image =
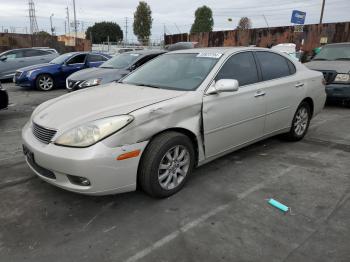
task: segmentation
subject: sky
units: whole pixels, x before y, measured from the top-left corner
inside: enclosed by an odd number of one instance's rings
[[[291,14],[294,9],[306,12],[306,24],[319,23],[322,0],[223,0],[210,0],[206,1],[196,0],[145,0],[151,6],[153,21],[151,38],[155,41],[160,40],[164,34],[173,34],[189,32],[191,25],[194,20],[194,12],[199,6],[207,5],[213,10],[214,30],[230,30],[235,28],[240,17],[246,16],[251,19],[253,27],[280,26],[291,25],[290,20]],[[128,24],[128,40],[131,41],[136,39],[132,32],[133,15],[138,4],[139,0],[76,0],[77,21],[81,21],[79,28],[84,30],[96,22],[105,21],[118,22],[125,34],[125,22],[127,16]],[[70,20],[73,21],[73,0],[34,0],[38,26],[40,30],[50,31],[50,15],[53,14],[53,25],[56,30],[56,34],[65,34],[66,9],[68,5],[70,16]],[[19,33],[29,32],[28,0],[0,0],[0,32],[4,29],[13,30]],[[350,0],[326,0],[323,22],[337,22],[350,21]],[[232,22],[228,22],[228,18],[232,18]]]

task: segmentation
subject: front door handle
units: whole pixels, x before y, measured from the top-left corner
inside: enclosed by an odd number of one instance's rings
[[[297,88],[304,86],[304,83],[298,83],[294,86]]]
[[[263,92],[265,91],[259,90],[255,93],[254,97],[266,96],[264,95],[267,93]]]

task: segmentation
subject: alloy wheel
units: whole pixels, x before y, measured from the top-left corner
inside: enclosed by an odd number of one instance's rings
[[[158,180],[161,187],[166,190],[171,190],[177,187],[183,181],[187,174],[190,166],[190,154],[188,150],[183,146],[177,145],[166,152],[161,161],[158,170]]]
[[[294,131],[296,135],[301,136],[303,135],[307,128],[309,119],[309,115],[307,110],[305,107],[301,107],[297,112],[294,123]]]
[[[53,85],[53,79],[51,77],[47,76],[42,76],[39,80],[39,85],[40,89],[44,90],[48,90],[52,89]]]

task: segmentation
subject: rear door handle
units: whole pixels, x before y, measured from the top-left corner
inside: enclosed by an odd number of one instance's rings
[[[298,83],[294,86],[297,88],[304,86],[304,83]]]
[[[267,93],[263,92],[265,91],[259,90],[255,93],[254,97],[266,96],[264,95]]]

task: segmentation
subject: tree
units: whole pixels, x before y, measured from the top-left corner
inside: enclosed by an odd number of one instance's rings
[[[247,17],[241,17],[239,21],[236,29],[241,30],[243,30],[250,29],[252,26],[251,20]]]
[[[150,7],[146,2],[142,1],[140,1],[134,14],[133,31],[134,33],[137,37],[139,42],[143,44],[147,44],[149,42],[149,38],[151,34],[151,29],[153,20],[151,14],[152,16],[152,12]]]
[[[100,23],[96,23],[92,26],[87,28],[86,33],[86,39],[92,40],[92,43],[100,43],[108,41],[108,37],[109,37],[109,41],[114,42],[118,42],[122,40],[123,38],[123,32],[118,24],[113,22],[98,22]],[[89,38],[92,37],[92,39]]]
[[[197,10],[195,12],[195,19],[193,24],[192,25],[190,32],[193,33],[208,32],[212,31],[214,23],[214,21],[212,15],[212,10],[208,7],[204,5],[204,6],[197,8]]]
[[[43,37],[51,37],[51,36],[48,32],[44,31],[41,31],[34,33],[35,35]]]

